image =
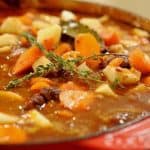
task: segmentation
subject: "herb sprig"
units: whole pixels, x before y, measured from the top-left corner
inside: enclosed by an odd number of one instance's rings
[[[7,90],[12,89],[10,88],[15,88],[16,87],[25,81],[26,81],[32,78],[33,77],[45,76],[46,74],[53,70],[55,70],[55,68],[54,64],[50,63],[45,66],[41,66],[43,65],[37,67],[35,71],[36,72],[31,72],[28,74],[18,79],[11,80],[7,85],[5,88]]]

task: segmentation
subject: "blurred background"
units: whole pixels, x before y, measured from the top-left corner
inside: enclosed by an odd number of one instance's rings
[[[84,1],[88,1],[97,2],[104,3],[109,5],[113,5],[113,6],[122,8],[128,10],[132,12],[135,12],[140,15],[146,17],[150,19],[150,0],[82,0]]]

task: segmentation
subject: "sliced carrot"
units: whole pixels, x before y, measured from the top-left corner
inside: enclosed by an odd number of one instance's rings
[[[112,61],[110,61],[109,65],[112,66],[117,67],[121,65],[123,63],[124,59],[122,58],[117,58],[113,59]]]
[[[91,69],[96,70],[98,69],[100,64],[102,61],[100,59],[96,60],[92,59],[88,59],[87,61],[86,59],[86,63]]]
[[[25,37],[21,37],[20,40],[22,46],[29,46],[29,42],[28,41]]]
[[[46,82],[40,81],[41,82],[37,82],[31,86],[30,90],[33,92],[37,92],[41,90],[39,89],[45,88],[49,88],[50,86],[51,85]]]
[[[26,15],[24,15],[20,17],[21,22],[24,24],[30,26],[28,25],[32,25],[32,19]]]
[[[73,117],[73,113],[71,111],[67,110],[57,110],[59,111],[55,111],[55,115],[56,114],[60,116],[65,118],[69,118]]]
[[[140,49],[136,49],[132,51],[129,55],[129,59],[130,65],[144,74],[149,73],[150,73],[150,57],[141,50]]]
[[[45,39],[43,42],[43,46],[48,50],[52,50],[54,47],[54,42],[53,38],[48,38],[50,39]]]
[[[80,90],[84,89],[80,86],[71,81],[68,82],[63,84],[60,86],[61,91],[62,90]]]
[[[142,81],[146,86],[150,86],[150,76],[147,76],[143,78]]]
[[[94,98],[92,93],[88,94],[88,95],[85,99],[80,101],[77,105],[76,107],[81,110],[89,110],[91,105],[94,101]]]
[[[32,64],[41,56],[42,56],[42,52],[35,46],[34,46],[30,48],[25,51],[25,52],[21,54],[16,63],[13,69],[13,74],[18,74],[22,73],[31,68]]]
[[[107,46],[110,46],[114,44],[118,44],[119,42],[119,35],[118,37],[117,33],[113,32],[114,33],[106,34],[103,36],[104,41]]]
[[[41,77],[34,77],[36,78],[32,78],[30,82],[31,84],[32,85],[38,82],[45,82],[51,85],[55,84],[54,83],[53,81],[47,78]]]
[[[18,127],[10,125],[9,127],[9,125],[5,126],[0,125],[0,143],[12,143],[10,144],[22,143],[26,141],[27,140],[27,136],[24,130]]]
[[[30,31],[32,35],[37,36],[37,33],[38,31],[35,27],[31,26]]]
[[[100,47],[98,42],[94,36],[90,33],[80,33],[82,34],[78,34],[75,39],[75,50],[80,52],[81,56],[88,57],[95,54],[99,54],[100,52]]]
[[[66,43],[62,43],[55,49],[55,53],[60,56],[69,51],[71,51],[71,49],[72,49],[70,44]]]

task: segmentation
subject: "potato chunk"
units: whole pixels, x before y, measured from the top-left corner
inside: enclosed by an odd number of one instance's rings
[[[51,63],[50,60],[49,60],[44,56],[41,57],[35,61],[35,62],[32,66],[33,70],[35,71],[38,66],[41,66],[39,65],[45,66]]]
[[[18,40],[16,36],[12,34],[2,34],[4,35],[0,35],[0,47],[6,46],[10,46],[15,45],[18,43]]]
[[[10,33],[19,34],[23,32],[25,28],[25,27],[19,19],[15,17],[8,17],[8,18],[4,20],[0,28],[0,32],[3,33]]]
[[[78,18],[76,16],[73,12],[65,10],[63,11],[62,11],[61,15],[61,19],[64,21],[69,21],[76,20]]]
[[[36,110],[32,110],[30,111],[26,114],[30,116],[29,117],[34,124],[42,128],[50,127],[53,125],[51,123],[46,117]]]
[[[56,45],[57,45],[60,40],[61,34],[61,27],[59,25],[53,24],[48,27],[40,30],[39,30],[37,34],[37,40],[38,42],[43,44],[45,40],[52,39],[53,40],[53,44]]]
[[[14,123],[18,121],[16,120],[20,119],[16,116],[8,115],[9,114],[0,113],[0,124],[10,123]]]
[[[99,86],[95,91],[97,93],[99,93],[103,95],[108,96],[115,97],[116,99],[117,95],[113,90],[112,90],[108,84],[103,84]]]
[[[0,93],[0,101],[3,101],[1,100],[6,101],[24,101],[23,97],[16,93],[9,91],[5,91],[1,90]]]
[[[138,71],[134,69],[133,68],[129,70],[129,69],[118,67],[107,66],[103,71],[104,74],[111,83],[112,83],[117,79],[119,79],[119,82],[122,84],[129,85],[136,84],[140,81],[141,73]]]

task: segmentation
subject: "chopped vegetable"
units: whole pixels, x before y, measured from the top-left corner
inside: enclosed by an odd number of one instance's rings
[[[67,43],[61,43],[55,50],[54,52],[58,55],[60,56],[67,52],[68,52],[72,50],[71,45]]]
[[[4,47],[0,47],[0,53],[3,53],[10,52],[12,48],[11,46],[2,46]]]
[[[31,86],[32,85],[38,82],[45,82],[52,85],[54,84],[54,82],[48,78],[42,77],[34,77],[36,78],[32,78],[30,84],[31,82]]]
[[[52,62],[44,56],[42,56],[36,60],[33,64],[32,67],[35,72],[37,68],[39,66],[46,66]]]
[[[15,92],[7,91],[0,90],[0,101],[6,100],[5,101],[7,100],[12,102],[19,101],[24,101],[23,97],[16,93]]]
[[[104,36],[103,37],[104,40],[106,45],[109,46],[116,44],[120,43],[119,42],[119,37],[118,36],[115,32]]]
[[[120,40],[120,42],[124,47],[128,48],[138,46],[139,43],[137,41],[133,40]]]
[[[30,90],[33,92],[39,92],[41,89],[45,88],[49,88],[50,86],[47,82],[41,81],[35,83],[31,86]]]
[[[16,17],[9,17],[5,20],[4,21],[1,25],[0,28],[0,32],[3,33],[11,33],[18,34],[22,33],[25,29],[25,28],[21,21]]]
[[[71,81],[68,82],[63,84],[62,84],[60,88],[62,90],[82,90],[82,87],[81,87],[73,82]]]
[[[132,31],[134,35],[136,35],[140,37],[150,37],[150,34],[146,31],[138,28],[134,28]]]
[[[26,14],[24,15],[19,18],[24,25],[32,25],[32,17],[30,17],[30,16]]]
[[[70,21],[78,19],[77,18],[75,14],[70,11],[65,10],[61,12],[61,20],[66,21]]]
[[[147,76],[143,78],[142,81],[146,86],[150,86],[150,76]]]
[[[83,34],[78,34],[75,39],[75,50],[79,52],[80,52],[81,56],[87,57],[91,56],[95,54],[99,54],[100,53],[100,49],[99,44],[94,36],[90,33],[81,33]]]
[[[132,51],[129,55],[129,59],[130,65],[144,74],[150,73],[150,57],[141,50],[140,49],[136,49]]]
[[[116,58],[112,60],[109,64],[111,66],[117,67],[121,65],[123,63],[124,59],[120,57],[121,58]]]
[[[110,96],[116,98],[119,96],[112,90],[108,84],[103,84],[99,86],[95,91],[97,93],[99,93],[106,96]]]
[[[76,109],[85,110],[89,109],[90,106],[93,101],[93,94],[85,92],[86,91],[74,90],[67,90],[62,92],[61,92],[59,97],[61,102],[63,105],[63,106],[72,110],[72,109]]]
[[[87,26],[91,29],[95,31],[96,31],[99,35],[102,29],[102,26],[100,20],[97,18],[81,18],[80,21],[80,23]]]
[[[51,26],[51,24],[40,20],[34,20],[32,23],[32,27],[38,30],[46,28],[50,26]]]
[[[33,64],[42,54],[42,52],[35,46],[32,47],[28,49],[23,53],[21,54],[16,63],[13,69],[13,74],[19,74],[24,72],[29,69],[31,69],[31,68]]]
[[[73,113],[71,111],[67,110],[59,110],[55,111],[55,113],[56,114],[64,118],[72,118],[73,117]]]
[[[141,73],[138,71],[134,69],[129,70],[129,69],[118,67],[107,66],[103,71],[104,74],[111,83],[112,83],[117,79],[119,79],[120,83],[123,84],[127,85],[136,84],[140,81]]]
[[[16,116],[5,114],[0,112],[0,124],[4,124],[15,123],[20,119]]]
[[[46,117],[36,110],[32,109],[34,110],[32,110],[27,113],[27,117],[28,115],[29,117],[34,124],[41,128],[53,127],[52,126],[51,122],[46,118]]]
[[[4,46],[8,46],[17,45],[18,41],[17,37],[16,36],[12,34],[6,34],[8,33],[0,35],[0,47]]]
[[[52,39],[53,41],[53,47],[57,45],[59,43],[61,35],[61,27],[59,25],[53,24],[54,25],[50,25],[49,27],[39,30],[37,34],[37,42],[41,43],[42,44],[43,44],[45,40]]]

